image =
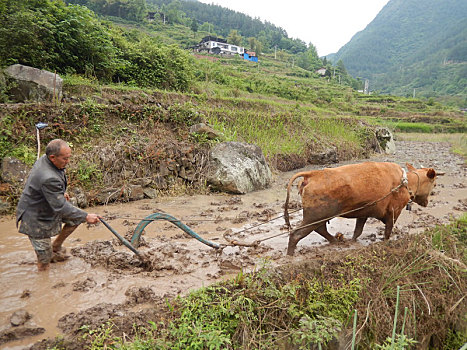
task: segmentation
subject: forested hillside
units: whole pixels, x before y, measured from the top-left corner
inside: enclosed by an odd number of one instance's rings
[[[461,106],[467,105],[467,2],[460,0],[447,0],[442,2],[434,0],[390,0],[374,20],[362,31],[358,33],[334,56],[332,60],[342,60],[351,75],[370,80],[370,90],[406,96],[418,96],[444,98],[450,95],[450,101]]]
[[[84,5],[99,15],[118,17],[132,21],[143,22],[149,11],[156,14],[154,20],[169,25],[184,25],[195,31],[205,31],[209,34],[218,35],[226,38],[233,29],[240,34],[244,45],[247,46],[249,42],[248,38],[253,38],[257,41],[252,45],[259,51],[269,51],[274,48],[295,54],[307,51],[307,44],[301,40],[289,38],[285,30],[269,22],[263,22],[259,19],[254,19],[244,14],[213,4],[204,4],[197,1],[162,0],[132,0],[126,1],[120,0],[116,1],[98,0],[66,0],[70,4]]]

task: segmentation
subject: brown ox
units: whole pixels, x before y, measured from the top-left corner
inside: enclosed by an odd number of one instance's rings
[[[300,226],[291,233],[289,237],[287,255],[293,255],[297,243],[311,232],[315,231],[332,243],[337,239],[329,234],[326,228],[326,222],[332,218],[339,216],[349,218],[357,218],[355,229],[352,240],[356,240],[361,234],[368,216],[381,220],[385,225],[384,239],[389,239],[395,222],[410,199],[423,206],[428,206],[428,197],[435,183],[436,174],[433,168],[416,169],[408,163],[406,177],[408,181],[404,183],[404,171],[398,164],[390,163],[365,162],[360,164],[355,164],[332,168],[297,173],[289,181],[284,213],[286,224],[290,227],[288,208],[290,190],[295,178],[304,177],[299,186],[299,192],[302,197],[303,213],[303,220]]]

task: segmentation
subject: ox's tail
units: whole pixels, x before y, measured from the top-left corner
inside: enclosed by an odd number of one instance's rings
[[[287,188],[287,194],[284,206],[284,216],[285,222],[287,227],[291,228],[289,215],[288,211],[288,207],[290,195],[290,190],[292,186],[294,181],[299,177],[303,177],[309,173],[307,172],[300,172],[296,174],[289,180],[289,182]],[[299,190],[300,195],[302,195],[302,189]]]

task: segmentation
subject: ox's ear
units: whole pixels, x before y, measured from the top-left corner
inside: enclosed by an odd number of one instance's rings
[[[427,173],[427,177],[431,179],[434,179],[437,174],[436,173],[434,169],[430,168],[431,169],[428,169]]]
[[[407,169],[410,171],[416,171],[416,167],[415,169],[411,164],[407,163],[406,162]]]

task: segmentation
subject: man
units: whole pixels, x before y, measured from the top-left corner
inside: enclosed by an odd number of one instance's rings
[[[17,227],[20,220],[19,232],[28,235],[37,256],[38,261],[37,266],[40,271],[47,270],[50,262],[64,260],[66,249],[62,247],[64,241],[83,221],[92,224],[98,223],[99,217],[95,214],[90,214],[68,203],[69,197],[66,191],[67,183],[65,168],[71,157],[71,149],[66,142],[60,139],[54,139],[46,147],[46,154],[36,161],[29,175],[17,207],[16,218]],[[51,237],[58,235],[52,243]]]

